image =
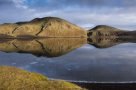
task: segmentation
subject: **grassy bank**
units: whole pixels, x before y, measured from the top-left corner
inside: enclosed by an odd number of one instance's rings
[[[55,81],[48,80],[48,78],[40,74],[35,73],[26,71],[24,70],[19,69],[14,67],[4,66],[0,66],[0,90],[85,90],[76,85],[71,83],[59,80]]]

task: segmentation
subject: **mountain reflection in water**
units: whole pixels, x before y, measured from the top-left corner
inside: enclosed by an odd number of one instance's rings
[[[89,44],[97,48],[108,48],[113,46],[116,45],[123,43],[134,43],[136,42],[136,38],[123,38],[107,37],[100,37],[96,38],[96,37],[94,38],[63,38],[48,38],[26,39],[1,39],[0,42],[0,51],[6,52],[8,53],[13,52],[24,53],[28,53],[32,54],[36,56],[40,56],[53,57],[58,57],[62,55],[66,54],[86,44]]]
[[[79,81],[85,81],[94,82],[92,81],[101,82],[123,82],[136,81],[136,59],[135,61],[136,55],[135,56],[136,52],[135,50],[136,46],[135,42],[136,40],[135,38],[127,38],[103,37],[99,37],[97,38],[52,38],[30,39],[1,39],[0,44],[0,65],[13,66],[20,68],[22,68],[26,70],[40,73],[54,79],[72,80]],[[37,56],[41,56],[42,57],[37,57]]]
[[[29,53],[33,54],[37,56],[41,56],[54,57],[60,56],[69,52],[77,48],[78,48],[87,43],[87,42],[86,38],[46,38],[42,39],[31,39],[27,40],[27,39],[22,40],[16,39],[4,40],[0,42],[0,51],[7,52],[12,52],[25,53]]]

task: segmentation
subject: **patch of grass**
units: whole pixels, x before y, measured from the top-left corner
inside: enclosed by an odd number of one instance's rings
[[[0,90],[85,90],[76,85],[71,83],[59,80],[56,81],[52,80],[48,80],[48,78],[40,74],[36,73],[34,73],[23,70],[13,67],[5,66],[0,66]]]

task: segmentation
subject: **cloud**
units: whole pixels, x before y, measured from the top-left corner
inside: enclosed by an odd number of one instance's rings
[[[3,0],[1,1],[0,2],[0,9],[2,13],[0,13],[0,23],[9,23],[21,21],[28,20],[34,18],[30,15],[33,15],[34,11],[34,10],[30,8],[26,5],[24,4],[25,0],[19,0],[21,1],[13,0]]]
[[[28,7],[23,3],[27,0],[12,0],[13,4],[14,3],[17,8],[21,8],[28,9]]]
[[[54,0],[11,0],[1,0],[0,3],[0,9],[2,13],[0,13],[0,23],[11,22],[23,21],[30,20],[34,18],[39,17],[54,16],[62,18],[67,20],[78,25],[80,25],[84,27],[94,26],[100,24],[104,24],[121,27],[128,26],[128,27],[133,26],[135,26],[136,22],[136,12],[134,12],[136,7],[135,4],[136,4],[136,0],[127,0],[58,0],[60,1]]]
[[[49,9],[56,9],[60,8],[64,7],[62,8],[73,7],[89,7],[93,8],[92,7],[98,8],[105,7],[112,8],[116,7],[114,8],[121,7],[125,7],[123,8],[128,7],[135,7],[136,0],[131,0],[131,3],[130,0],[58,0],[60,1],[54,0],[42,0],[44,1],[36,0],[30,0],[26,2],[26,4],[33,8],[41,9],[41,8],[45,7]]]
[[[124,0],[123,3],[124,6],[132,7],[136,7],[136,0],[130,0],[132,1],[128,0]]]
[[[45,12],[40,12],[36,14],[35,13],[36,17],[53,16],[55,16],[66,19],[67,20],[68,20],[73,23],[80,25],[84,27],[84,26],[86,27],[93,26],[101,24],[103,24],[115,26],[123,27],[127,25],[135,25],[136,21],[135,14],[136,16],[136,13],[135,12],[127,11],[123,8],[116,8],[112,9],[112,13],[111,10],[105,8],[101,8],[101,10],[97,9],[97,10],[94,9],[90,11],[90,9],[82,8],[73,8],[71,11],[71,8],[66,8],[68,9],[55,10],[47,13]]]
[[[114,0],[109,0],[111,1],[107,0],[58,0],[60,1],[54,0],[45,0],[41,2],[40,0],[32,0],[26,3],[31,7],[37,8],[38,7],[47,7],[47,9],[49,5],[50,8],[57,8],[55,9],[63,7],[76,6],[81,6],[79,7],[84,6],[100,6],[109,5],[109,4],[113,5],[112,1]]]
[[[4,5],[11,4],[13,2],[10,0],[0,0],[0,5]]]

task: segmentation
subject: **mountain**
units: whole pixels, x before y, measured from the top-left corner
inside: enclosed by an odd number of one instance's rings
[[[45,17],[43,18],[37,18],[27,22],[23,22],[11,23],[1,24],[0,27],[0,38],[2,37],[6,38],[8,35],[8,38],[12,38],[11,37],[15,38],[32,37],[87,37],[87,32],[83,29],[65,20],[55,17]]]
[[[89,30],[88,29],[87,36],[90,37],[117,37],[115,38],[122,37],[136,37],[136,31],[128,31],[115,28],[110,26],[104,25],[99,25],[95,27]]]
[[[104,25],[99,25],[95,27],[87,31],[89,32],[87,32],[88,38],[88,44],[90,44],[96,47],[97,48],[106,48],[111,47],[118,44],[124,43],[131,42],[135,43],[136,41],[136,31],[127,31],[115,28],[110,26]]]
[[[124,31],[110,26],[104,25],[99,25],[89,30],[87,35],[89,36],[87,37],[97,37],[100,36],[98,37],[103,36],[117,36],[119,32],[123,32]]]

